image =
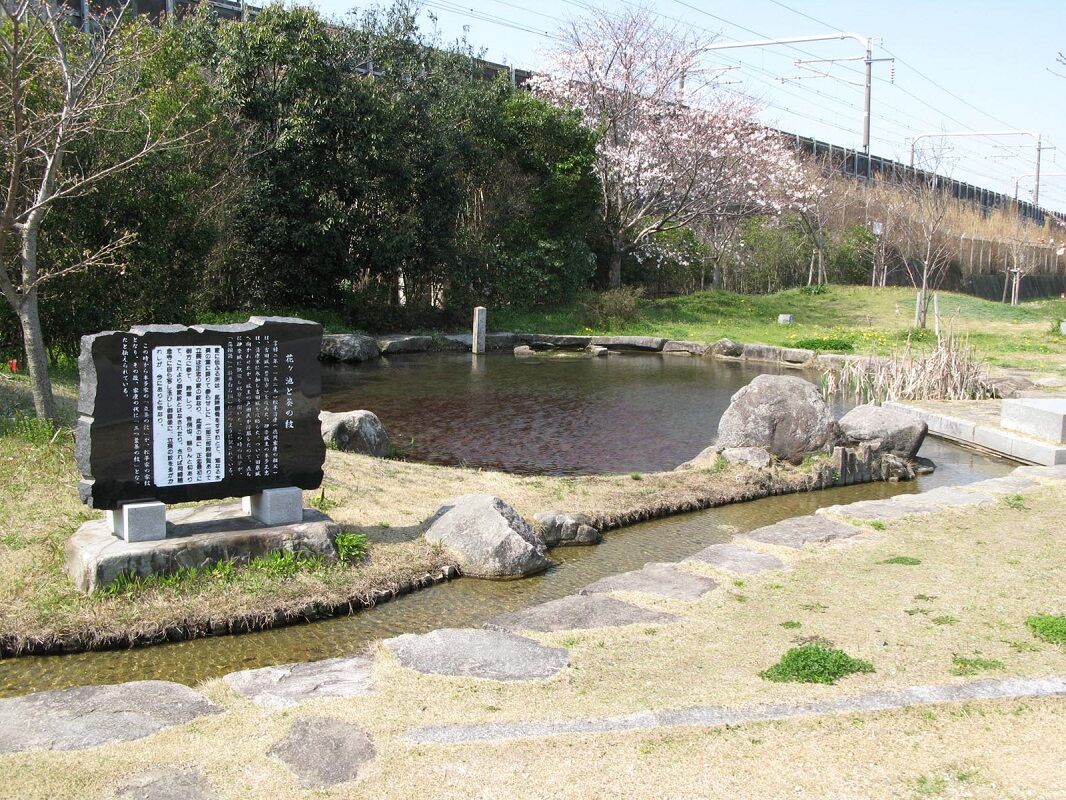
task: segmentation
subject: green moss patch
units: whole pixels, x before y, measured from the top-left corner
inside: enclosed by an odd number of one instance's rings
[[[886,565],[919,565],[922,563],[920,559],[908,556],[895,556],[879,562],[878,563]]]
[[[777,664],[759,674],[765,679],[776,682],[796,682],[826,684],[835,684],[837,680],[850,674],[875,672],[871,662],[853,658],[841,650],[828,647],[822,644],[808,644],[789,649]]]
[[[1047,642],[1066,646],[1066,615],[1054,615],[1044,614],[1030,617],[1026,620],[1026,624],[1037,638]]]

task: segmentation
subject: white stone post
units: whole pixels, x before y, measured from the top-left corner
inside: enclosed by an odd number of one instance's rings
[[[472,354],[484,354],[486,351],[486,334],[487,312],[485,307],[478,306],[474,308],[472,334]]]

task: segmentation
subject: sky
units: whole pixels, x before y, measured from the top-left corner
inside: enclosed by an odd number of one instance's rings
[[[913,137],[927,133],[1026,130],[1041,134],[1044,147],[1043,154],[1040,205],[1066,213],[1066,66],[1057,63],[1058,52],[1066,50],[1066,0],[846,0],[645,0],[644,5],[668,24],[680,24],[729,42],[850,32],[874,39],[874,58],[896,59],[873,64],[871,153],[908,162]],[[863,103],[862,62],[842,61],[823,66],[830,76],[793,80],[805,72],[794,64],[799,59],[846,59],[863,56],[861,44],[851,40],[734,49],[708,54],[709,62],[739,67],[722,74],[723,89],[755,97],[763,109],[759,118],[766,124],[842,146],[861,148]],[[445,42],[463,36],[488,59],[534,70],[546,65],[553,34],[566,20],[583,14],[592,0],[423,0],[422,17],[427,28],[436,23]],[[1030,136],[979,136],[919,139],[918,162],[938,151],[941,174],[1013,195],[1018,181],[1020,199],[1032,200],[1035,142]],[[317,0],[312,4],[328,15],[339,16],[370,4],[343,0]],[[612,12],[625,8],[624,0],[598,0],[598,6]]]

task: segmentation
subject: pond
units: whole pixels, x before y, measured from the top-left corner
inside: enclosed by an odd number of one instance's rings
[[[378,415],[394,443],[413,460],[446,465],[461,465],[516,473],[563,475],[666,471],[697,455],[715,438],[718,420],[728,406],[731,396],[758,374],[777,371],[772,365],[755,365],[704,358],[639,354],[594,358],[571,355],[524,358],[494,353],[474,358],[467,353],[385,357],[356,366],[334,365],[323,369],[323,408],[333,411],[367,409]]]
[[[580,361],[546,360],[538,365],[514,364],[511,356],[491,356],[474,369],[469,355],[392,359],[385,365],[327,371],[325,406],[335,409],[367,407],[379,414],[394,436],[399,429],[414,437],[424,460],[566,474],[585,472],[668,469],[692,456],[714,438],[716,421],[733,391],[764,370],[735,364],[709,365],[706,360],[639,356]],[[193,684],[240,669],[355,654],[377,639],[441,627],[478,626],[497,614],[564,596],[604,576],[635,569],[650,561],[677,561],[730,536],[829,505],[967,483],[1008,473],[1015,465],[930,439],[921,453],[937,462],[937,472],[911,483],[879,483],[763,499],[649,522],[608,533],[599,546],[558,548],[550,552],[557,565],[539,576],[519,581],[496,582],[461,579],[416,592],[357,615],[244,635],[202,639],[133,650],[0,660],[0,696],[76,685],[160,678]],[[552,401],[530,402],[523,396],[539,397],[543,386]],[[558,446],[568,436],[573,446]],[[570,413],[583,423],[571,424]],[[555,406],[542,413],[537,406]]]

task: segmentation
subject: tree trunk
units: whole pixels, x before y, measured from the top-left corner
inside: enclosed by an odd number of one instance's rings
[[[40,323],[36,289],[31,289],[18,311],[19,320],[22,331],[28,371],[36,415],[40,418],[48,419],[58,424],[59,420],[48,369],[48,358]]]
[[[610,274],[609,278],[610,284],[610,288],[617,289],[621,287],[621,277],[622,255],[621,250],[615,249],[611,252],[610,265]]]

